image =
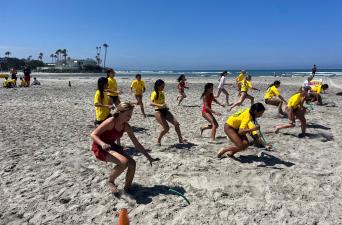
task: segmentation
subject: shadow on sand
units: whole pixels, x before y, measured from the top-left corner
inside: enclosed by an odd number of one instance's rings
[[[256,166],[258,167],[274,167],[277,165],[283,165],[287,167],[290,167],[296,164],[286,161],[284,161],[270,154],[263,152],[262,152],[260,157],[259,157],[255,155],[240,155],[240,156],[235,158],[235,160],[240,162],[243,163],[250,163],[257,162],[264,163],[261,165]],[[277,169],[282,169],[280,168],[279,168]]]
[[[174,148],[179,149],[185,149],[190,150],[192,147],[197,146],[199,146],[195,144],[190,142],[188,142],[184,144],[180,143],[175,144],[168,147],[167,150]]]
[[[134,199],[135,200],[137,204],[148,204],[152,202],[152,198],[159,195],[173,195],[177,196],[178,195],[168,189],[170,189],[170,188],[178,192],[183,195],[187,192],[185,191],[184,187],[176,186],[156,185],[152,187],[149,187],[143,186],[139,184],[133,184],[132,188],[129,194],[130,198]]]
[[[132,126],[133,132],[138,133],[145,133],[148,129],[141,127]]]
[[[330,129],[332,128],[328,127],[315,123],[308,123],[307,126],[309,128],[313,128],[327,130],[332,130]]]
[[[182,105],[183,107],[194,108],[199,108],[202,106],[196,105]]]
[[[302,136],[289,133],[283,133],[283,135],[291,136],[299,138],[303,138],[316,139],[321,139],[322,142],[326,142],[329,141],[334,140],[334,138],[332,134],[323,132],[319,132],[317,133],[306,133],[305,136]]]

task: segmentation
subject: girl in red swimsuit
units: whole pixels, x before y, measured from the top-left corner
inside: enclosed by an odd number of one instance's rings
[[[127,171],[124,189],[128,192],[130,188],[135,174],[136,163],[134,159],[126,153],[120,145],[116,145],[115,142],[117,140],[126,132],[133,143],[136,149],[140,151],[149,161],[152,167],[152,162],[160,160],[157,158],[155,159],[150,156],[145,149],[139,142],[135,136],[131,127],[128,123],[131,118],[134,106],[134,105],[130,103],[122,102],[117,107],[113,117],[106,120],[92,132],[91,136],[93,140],[92,148],[91,148],[96,158],[102,161],[115,163],[116,165],[112,171],[109,177],[109,184],[114,195],[118,195],[118,190],[115,184],[115,179],[122,173],[127,169]]]
[[[186,78],[184,74],[183,74],[176,80],[179,82],[177,88],[178,88],[179,94],[177,97],[178,104],[179,106],[185,97],[186,99],[186,95],[184,91],[186,87],[187,89],[190,88],[186,86]]]
[[[221,103],[214,97],[213,92],[213,83],[207,83],[205,86],[204,91],[201,96],[203,99],[202,115],[204,119],[206,119],[209,123],[209,125],[204,126],[200,128],[202,136],[203,131],[207,129],[211,129],[211,143],[215,143],[216,141],[216,131],[218,127],[218,124],[216,118],[215,120],[214,114],[221,117],[221,113],[215,111],[211,109],[212,103],[213,101],[220,105],[220,106],[224,107],[224,104]]]

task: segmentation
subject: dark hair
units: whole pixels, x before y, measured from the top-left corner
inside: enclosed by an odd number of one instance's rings
[[[100,77],[98,80],[97,84],[98,86],[98,90],[100,91],[100,95],[101,101],[101,103],[104,97],[104,88],[107,83],[108,83],[108,79],[104,77]]]
[[[221,77],[228,73],[227,71],[223,71],[220,75],[219,81],[221,78]]]
[[[158,87],[166,83],[162,80],[160,79],[159,79],[155,82],[154,86],[154,90],[156,93],[156,98],[158,99],[159,96]]]
[[[178,83],[179,82],[183,79],[184,76],[185,78],[185,75],[183,74],[181,75],[177,78]]]
[[[213,87],[213,83],[206,83],[204,87],[204,90],[200,98],[202,99],[207,91],[209,89]]]
[[[327,84],[323,84],[322,86],[322,90],[323,89],[325,90],[329,88],[329,85]]]
[[[254,104],[250,107],[250,114],[252,117],[254,123],[256,123],[256,120],[255,111],[257,112],[261,112],[265,111],[265,108],[263,104],[259,102]]]
[[[109,75],[110,74],[114,72],[114,70],[113,69],[109,69],[106,71],[107,77],[108,79]]]
[[[136,78],[140,76],[141,78],[141,74],[136,74],[135,78],[136,76]]]
[[[271,84],[267,87],[269,88],[276,85],[280,85],[280,81],[277,80],[275,81]]]

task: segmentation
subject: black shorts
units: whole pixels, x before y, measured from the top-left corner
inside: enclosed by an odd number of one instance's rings
[[[109,96],[112,100],[114,104],[116,104],[120,103],[120,101],[119,96]]]
[[[109,114],[107,118],[104,120],[100,121],[96,120],[94,121],[94,125],[99,125],[107,119],[113,116],[110,114]]]
[[[154,111],[160,112],[162,117],[164,117],[164,118],[168,116],[170,114],[172,113],[170,113],[168,108],[164,108],[162,109],[157,109]]]

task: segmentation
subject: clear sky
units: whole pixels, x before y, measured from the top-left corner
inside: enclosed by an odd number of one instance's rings
[[[0,0],[1,23],[0,46],[0,55],[4,56],[5,51],[10,51],[13,57],[26,58],[30,55],[37,59],[39,52],[44,52],[44,61],[52,61],[48,56],[59,48],[66,48],[72,58],[95,57],[96,47],[105,43],[109,44],[107,64],[117,69],[200,69],[266,69],[309,68],[315,63],[321,68],[342,68],[342,0],[246,0],[242,1],[232,0],[122,0],[91,0]]]

